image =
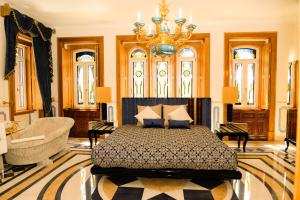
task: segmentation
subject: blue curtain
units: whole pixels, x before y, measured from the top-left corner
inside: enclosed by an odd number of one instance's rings
[[[54,116],[53,115],[51,103],[51,84],[53,76],[52,56],[51,49],[51,43],[52,29],[47,27],[33,19],[13,9],[9,16],[5,16],[5,20],[6,46],[5,79],[14,71],[16,50],[16,40],[18,32],[31,36],[33,39],[33,45],[35,60],[38,81],[43,102],[45,116],[48,117]]]

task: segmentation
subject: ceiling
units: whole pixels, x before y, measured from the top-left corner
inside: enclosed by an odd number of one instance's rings
[[[67,26],[101,24],[132,24],[136,19],[137,12],[140,11],[145,22],[149,22],[154,13],[159,0],[0,0],[0,2],[8,2],[11,6],[32,17],[33,17],[46,24],[53,27],[60,26]],[[191,13],[196,24],[199,23],[221,22],[226,21],[230,22],[234,21],[261,22],[271,22],[282,21],[286,22],[298,20],[298,0],[169,0],[171,13],[169,19],[175,19],[180,7],[183,9],[183,13],[187,18]]]

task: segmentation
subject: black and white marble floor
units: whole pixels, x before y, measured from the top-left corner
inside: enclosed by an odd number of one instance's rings
[[[80,199],[123,199],[127,200],[144,199],[160,200],[163,199],[187,199],[191,200],[196,199],[251,199],[257,200],[278,199],[292,199],[293,195],[294,174],[295,166],[295,151],[292,149],[287,153],[283,151],[284,145],[276,145],[248,147],[246,153],[241,152],[237,149],[239,157],[239,169],[243,175],[242,180],[228,181],[218,181],[198,179],[162,179],[137,177],[129,178],[115,178],[103,176],[95,176],[90,174],[90,169],[92,165],[90,158],[90,151],[88,148],[89,142],[71,141],[70,146],[73,146],[69,151],[65,151],[53,157],[54,163],[48,167],[36,166],[35,165],[20,167],[6,167],[6,177],[0,185],[0,199],[18,199],[22,200],[43,199],[69,199],[73,200]]]

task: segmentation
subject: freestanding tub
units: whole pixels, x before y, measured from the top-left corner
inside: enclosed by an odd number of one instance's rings
[[[8,151],[5,155],[6,163],[14,165],[25,165],[37,163],[44,163],[51,162],[49,158],[64,149],[67,143],[70,130],[74,124],[74,120],[70,118],[60,117],[50,117],[48,118],[41,118],[33,122],[33,124],[29,126],[24,130],[12,135],[7,137],[8,145]],[[42,140],[37,140],[18,143],[11,143],[11,140],[15,139],[19,139],[38,136],[42,136],[43,134],[46,138]]]

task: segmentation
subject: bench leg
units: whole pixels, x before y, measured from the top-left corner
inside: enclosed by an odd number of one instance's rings
[[[1,184],[4,179],[4,175],[5,177],[4,172],[5,168],[4,170],[4,164],[2,155],[0,155],[0,182]]]
[[[285,150],[287,153],[287,151],[289,147],[289,141],[286,137],[285,140],[287,146]]]
[[[95,132],[94,136],[95,140],[95,145],[97,145],[97,140],[98,136]]]
[[[248,135],[245,135],[244,138],[243,147],[243,151],[246,152],[246,145],[248,141]]]
[[[240,146],[241,136],[238,136],[238,148],[240,148]]]
[[[88,132],[88,136],[90,143],[90,147],[92,150],[92,133],[90,132]]]

